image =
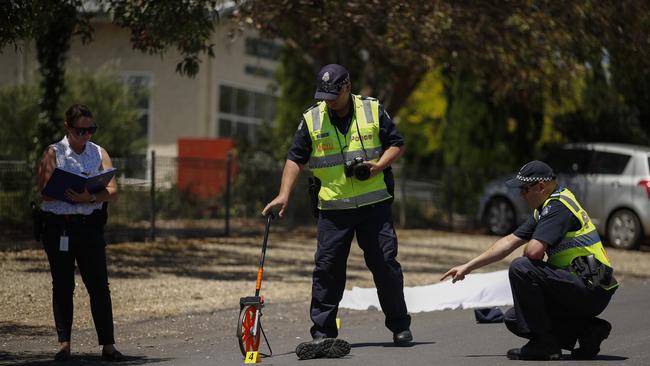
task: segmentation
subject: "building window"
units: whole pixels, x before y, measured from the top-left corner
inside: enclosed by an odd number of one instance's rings
[[[245,73],[249,75],[266,78],[273,79],[274,77],[274,71],[270,69],[262,67],[249,65],[245,65]]]
[[[217,130],[220,137],[235,137],[244,139],[248,141],[256,141],[256,129],[264,122],[270,122],[274,119],[275,111],[276,97],[272,95],[240,88],[225,85],[221,85],[219,91],[219,116]]]
[[[235,89],[228,86],[222,85],[220,88],[220,92],[219,111],[226,113],[233,113],[234,109],[232,108],[233,102],[233,98],[235,94]]]
[[[222,137],[228,137],[232,136],[232,123],[233,122],[228,119],[220,118],[218,124],[219,130],[219,136]]]
[[[263,39],[257,38],[246,38],[245,43],[245,51],[247,55],[263,58],[275,61],[279,60],[281,52],[281,46],[270,40]]]

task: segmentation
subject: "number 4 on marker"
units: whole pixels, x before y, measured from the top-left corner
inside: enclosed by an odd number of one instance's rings
[[[245,358],[245,363],[248,364],[252,364],[260,362],[260,360],[259,353],[255,351],[248,351]]]

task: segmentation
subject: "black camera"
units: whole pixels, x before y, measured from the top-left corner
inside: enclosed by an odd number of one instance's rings
[[[344,165],[345,177],[355,177],[359,180],[363,181],[368,179],[371,174],[369,166],[365,164],[362,157],[356,157],[352,160],[346,161]]]

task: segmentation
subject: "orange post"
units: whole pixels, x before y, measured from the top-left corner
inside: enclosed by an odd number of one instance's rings
[[[258,291],[261,289],[261,285],[263,272],[263,267],[259,267],[257,275],[256,284],[256,291]]]

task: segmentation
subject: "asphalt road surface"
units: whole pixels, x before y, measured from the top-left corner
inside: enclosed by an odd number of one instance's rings
[[[508,349],[524,345],[524,341],[509,333],[503,324],[476,324],[472,310],[450,310],[413,314],[412,330],[415,338],[414,346],[399,348],[393,346],[391,333],[383,326],[383,313],[374,310],[360,311],[342,310],[339,315],[342,321],[340,337],[349,341],[352,346],[351,354],[341,359],[322,359],[299,361],[293,352],[297,344],[309,339],[309,324],[307,299],[299,299],[296,303],[274,304],[270,302],[264,309],[263,323],[273,350],[273,356],[262,358],[261,365],[401,365],[515,365],[527,362],[506,360],[505,354]],[[121,365],[244,365],[235,336],[238,308],[232,310],[203,314],[186,315],[132,324],[116,324],[118,348],[129,357]],[[609,307],[601,316],[613,324],[612,334],[602,345],[601,353],[595,361],[572,361],[566,351],[561,361],[532,362],[536,365],[650,365],[650,281],[628,279],[618,291]],[[48,365],[57,347],[54,329],[23,329],[4,335],[0,343],[0,364],[35,365]],[[101,364],[94,329],[85,329],[73,333],[73,357],[66,365]],[[267,351],[263,343],[261,351]]]

